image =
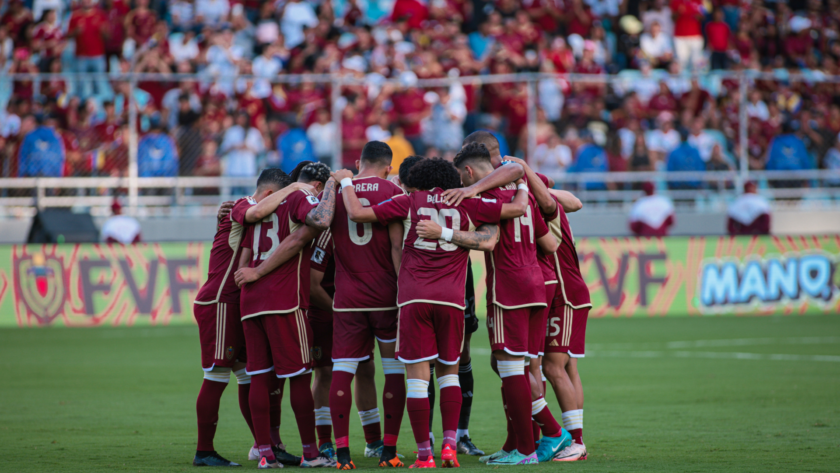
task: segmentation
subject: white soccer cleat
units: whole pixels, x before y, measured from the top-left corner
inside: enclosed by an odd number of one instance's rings
[[[301,460],[300,467],[303,468],[331,468],[335,469],[337,466],[336,460],[321,453],[319,456],[311,460],[308,460],[304,458]]]
[[[559,452],[553,459],[553,461],[572,461],[585,460],[587,455],[585,445],[580,444],[573,442],[572,444]]]
[[[259,461],[260,459],[260,453],[258,447],[255,447],[253,445],[249,451],[248,458],[249,461]]]

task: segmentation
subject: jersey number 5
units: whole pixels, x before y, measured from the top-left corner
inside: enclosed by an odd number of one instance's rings
[[[373,235],[371,223],[363,223],[362,225],[363,231],[360,237],[358,229],[359,224],[349,219],[348,216],[348,229],[350,241],[359,246],[365,245],[371,241]],[[364,198],[359,198],[360,203],[365,207],[369,207],[370,203],[368,199]]]
[[[429,216],[432,221],[444,228],[447,228],[445,220],[449,216],[452,220],[452,229],[460,229],[460,214],[456,209],[446,208],[438,210],[434,208],[419,208],[417,211],[420,216]],[[428,241],[418,236],[414,244],[415,248],[434,251],[438,244],[445,251],[455,251],[458,247],[454,244],[441,239],[434,241]]]

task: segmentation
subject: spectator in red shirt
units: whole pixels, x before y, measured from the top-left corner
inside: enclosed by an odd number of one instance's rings
[[[421,121],[429,115],[430,109],[424,98],[424,92],[416,87],[417,77],[412,71],[402,72],[399,79],[402,87],[392,95],[391,100],[400,125],[403,129],[405,137],[411,144],[417,154],[423,155],[425,151],[425,145],[422,139]],[[355,162],[355,157],[351,163]]]
[[[585,38],[589,38],[592,25],[594,18],[588,6],[584,4],[582,0],[572,0],[568,15],[567,35],[577,34]]]
[[[157,14],[148,8],[149,0],[137,0],[136,6],[125,18],[124,22],[128,36],[135,41],[135,46],[138,48],[142,47],[153,35],[157,21]]]
[[[732,38],[730,27],[724,20],[724,15],[722,9],[715,9],[713,16],[713,21],[707,23],[705,28],[707,44],[711,54],[711,69],[728,69],[728,52],[731,48]]]
[[[32,34],[32,46],[33,52],[39,53],[40,58],[39,65],[40,72],[49,72],[52,61],[59,56],[64,47],[63,38],[63,34],[55,10],[46,10],[43,15],[43,21],[34,28]]]
[[[108,22],[106,14],[96,6],[95,0],[82,0],[80,9],[75,11],[70,18],[68,29],[68,36],[75,38],[76,42],[75,72],[84,73],[102,74],[106,73],[105,48],[105,42],[108,31]],[[97,95],[105,95],[108,87],[105,77],[94,80],[86,79],[79,79],[80,95],[85,98],[94,94],[94,81]]]
[[[30,10],[26,8],[21,0],[10,0],[9,7],[5,14],[0,19],[0,24],[6,26],[9,34],[14,43],[21,46],[27,43],[27,39],[28,27],[33,23],[33,18]]]
[[[425,21],[428,19],[429,12],[427,6],[417,0],[396,0],[392,12],[391,18],[393,22],[405,21],[409,29],[420,29]]]
[[[704,44],[701,23],[704,17],[702,0],[672,0],[670,7],[674,18],[674,39],[675,53],[682,70],[687,71],[698,72],[703,62],[703,50]]]

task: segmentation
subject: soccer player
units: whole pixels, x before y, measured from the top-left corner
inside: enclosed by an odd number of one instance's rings
[[[334,330],[332,351],[333,371],[329,402],[337,449],[337,468],[343,470],[356,469],[349,451],[349,416],[352,402],[350,387],[360,363],[370,359],[374,346],[378,342],[385,378],[382,401],[385,417],[384,442],[369,435],[369,425],[379,427],[379,411],[359,411],[365,427],[367,444],[365,456],[380,456],[380,466],[393,467],[403,466],[395,451],[405,404],[405,372],[403,364],[395,359],[397,332],[397,269],[400,263],[403,228],[399,222],[388,226],[373,220],[359,224],[349,218],[344,200],[336,204],[335,217],[331,227],[335,259],[335,296],[333,302],[333,320]],[[391,169],[392,152],[386,143],[372,140],[365,145],[356,166],[360,171],[354,179],[341,172],[352,184],[357,201],[366,207],[405,194],[400,187],[387,179]]]
[[[257,190],[251,199],[242,199],[230,204],[238,206],[239,220],[230,219],[230,208],[225,204],[221,208],[209,262],[208,278],[200,290],[194,303],[194,313],[200,332],[202,367],[204,371],[204,380],[196,404],[198,424],[198,442],[194,466],[240,466],[216,454],[213,445],[221,396],[229,381],[232,370],[235,374],[239,388],[239,405],[244,418],[254,433],[248,401],[251,380],[245,369],[246,353],[241,321],[239,315],[240,291],[235,283],[233,274],[237,267],[244,227],[247,223],[257,221],[275,209],[290,192],[310,187],[302,184],[288,187],[275,193],[278,189],[271,181],[271,172],[265,172],[257,179]]]
[[[583,403],[584,399],[581,379],[577,367],[577,359],[585,356],[585,333],[589,310],[592,306],[589,292],[581,273],[573,234],[566,213],[567,204],[560,205],[561,199],[568,199],[568,195],[551,190],[552,195],[558,199],[557,212],[545,218],[551,231],[561,245],[555,255],[555,264],[559,286],[553,307],[558,308],[549,315],[546,336],[546,352],[543,362],[545,376],[554,390],[563,413],[562,420],[565,427],[570,433],[574,442],[558,454],[555,460],[560,461],[586,460],[587,451],[582,439],[583,423]],[[574,201],[570,207],[574,208]]]
[[[538,247],[544,254],[553,254],[559,246],[541,217],[535,198],[531,197],[524,216],[502,222],[499,227],[500,239],[493,252],[485,254],[487,271],[488,331],[498,373],[502,379],[503,396],[516,443],[515,448],[506,445],[508,454],[489,459],[488,464],[497,465],[528,464],[552,460],[571,440],[551,414],[541,394],[532,397],[529,369],[522,369],[525,356],[537,361],[542,354],[545,336],[546,312],[545,285],[537,258]],[[454,162],[460,173],[463,184],[470,186],[493,173],[489,152],[483,144],[469,142],[457,155]],[[512,201],[516,191],[496,187],[482,192],[482,197],[497,199],[502,202]],[[532,414],[545,436],[536,450],[532,427]],[[435,227],[431,234],[419,233],[424,237],[436,237],[439,229]],[[528,190],[528,185],[520,184],[521,188]],[[537,375],[540,366],[536,363]]]
[[[309,300],[309,260],[303,257],[303,246],[310,243],[316,235],[330,226],[334,212],[336,191],[334,181],[330,180],[325,187],[321,201],[309,191],[294,191],[273,213],[248,229],[242,244],[244,248],[239,262],[248,261],[248,268],[241,268],[235,275],[236,282],[242,288],[241,309],[247,354],[246,370],[253,379],[249,402],[260,455],[258,469],[281,468],[271,447],[269,431],[269,393],[272,377],[289,378],[290,401],[294,411],[304,451],[300,467],[335,467],[335,461],[319,452],[316,441],[314,403],[310,389],[311,373],[311,347],[312,333],[306,317]],[[276,185],[282,187],[288,184],[288,176],[283,176]],[[237,208],[233,208],[232,218],[236,218]]]
[[[319,452],[331,457],[337,456],[332,441],[332,423],[329,402],[329,395],[332,376],[333,313],[332,309],[335,290],[335,264],[333,256],[333,242],[331,230],[327,229],[316,238],[312,245],[308,245],[306,256],[310,261],[310,307],[308,313],[308,319],[313,331],[313,378],[312,391],[314,400]],[[356,405],[359,412],[366,438],[369,442],[382,444],[379,418],[376,400],[375,371],[373,362],[360,363],[356,378]],[[330,171],[326,164],[302,161],[289,176],[297,182],[311,184],[316,194],[320,193],[330,176]]]
[[[440,409],[443,427],[441,458],[443,467],[457,467],[456,432],[462,397],[457,373],[464,335],[464,291],[469,248],[491,251],[498,237],[497,223],[502,219],[516,218],[524,214],[527,203],[527,192],[519,191],[513,203],[503,203],[493,199],[467,199],[457,208],[447,204],[441,196],[444,190],[460,186],[460,175],[451,163],[441,159],[426,159],[415,164],[410,173],[410,183],[419,190],[408,195],[400,195],[373,207],[364,207],[356,196],[353,181],[341,179],[342,197],[350,220],[359,223],[379,222],[383,225],[393,221],[402,222],[405,227],[402,258],[398,277],[399,333],[397,341],[397,358],[406,364],[407,384],[407,408],[418,451],[418,458],[410,468],[434,468],[435,464],[429,439],[429,417],[428,386],[430,377],[429,360],[435,360],[440,390]],[[425,240],[418,235],[418,227],[430,219],[445,227],[439,240]],[[343,171],[336,174],[337,179]]]

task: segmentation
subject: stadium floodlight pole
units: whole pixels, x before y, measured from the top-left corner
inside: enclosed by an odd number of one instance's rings
[[[537,144],[537,84],[536,80],[529,79],[526,83],[527,87],[527,151],[524,159],[529,163],[534,156]]]
[[[343,108],[341,105],[341,92],[342,82],[340,74],[338,77],[334,78],[331,84],[331,117],[334,128],[334,138],[331,168],[334,171],[342,168],[342,118]]]
[[[138,147],[137,124],[137,105],[134,96],[134,91],[137,86],[137,81],[133,77],[130,82],[130,88],[128,97],[129,139],[128,154],[129,160],[128,167],[129,187],[128,185],[129,197],[129,215],[137,215],[139,201],[138,194]]]
[[[741,71],[739,75],[739,137],[740,145],[739,149],[740,169],[737,180],[737,189],[742,189],[744,183],[749,180],[749,170],[747,134],[748,121],[747,108],[747,91],[748,79],[745,72]]]

